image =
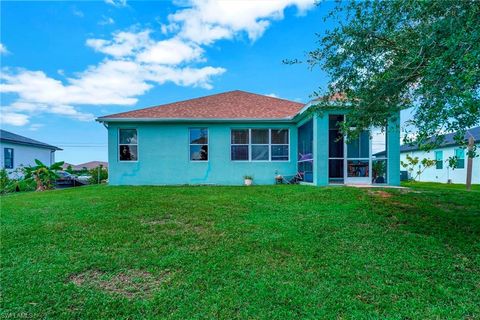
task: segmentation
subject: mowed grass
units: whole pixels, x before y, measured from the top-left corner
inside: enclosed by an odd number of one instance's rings
[[[394,319],[480,319],[480,193],[413,184],[411,189],[363,189],[340,187],[320,188],[305,186],[203,187],[124,187],[94,186],[66,190],[8,195],[1,198],[1,317],[25,315],[31,318],[101,318],[124,319],[152,318],[197,319],[203,318],[246,319],[352,318],[359,319],[385,318]]]

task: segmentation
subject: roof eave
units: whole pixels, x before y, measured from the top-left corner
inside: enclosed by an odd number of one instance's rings
[[[331,101],[328,106],[324,106],[320,107],[318,102],[314,100],[312,100],[305,104],[298,112],[295,116],[294,119],[299,119],[310,109],[314,107],[318,107],[318,109],[327,110],[345,109],[348,110],[351,106],[352,105],[347,102]]]
[[[8,139],[2,138],[0,140],[1,141],[9,143],[22,145],[35,147],[47,149],[52,150],[61,151],[64,150],[60,148],[55,146],[38,144],[31,143]]]
[[[102,123],[107,122],[293,122],[293,117],[281,118],[107,118],[101,117],[96,119],[96,121]]]
[[[413,147],[410,149],[400,149],[400,153],[405,153],[417,151],[425,151],[418,147]],[[433,150],[438,149],[446,148],[454,146],[459,146],[459,144],[455,142],[453,143],[443,144],[433,149]],[[477,145],[480,143],[476,142],[475,145]],[[467,141],[469,140],[464,140]]]

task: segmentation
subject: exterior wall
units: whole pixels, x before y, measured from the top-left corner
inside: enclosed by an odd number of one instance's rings
[[[387,133],[387,176],[388,184],[394,186],[400,186],[400,173],[397,169],[400,165],[400,113],[395,118],[390,120],[388,124]]]
[[[10,173],[21,166],[25,167],[26,166],[35,165],[34,159],[37,159],[47,165],[51,165],[54,161],[54,154],[53,150],[38,147],[12,143],[2,142],[1,147],[0,162],[1,168],[4,168],[4,148],[14,148],[14,169],[6,169]]]
[[[294,175],[297,171],[296,154],[297,130],[295,124],[267,123],[258,124],[245,123],[121,123],[110,123],[108,127],[109,153],[109,184],[114,185],[157,185],[206,184],[239,185],[243,184],[243,176],[247,174],[254,177],[254,184],[274,184],[276,174],[287,175]],[[230,157],[230,132],[231,128],[286,128],[290,129],[289,161],[262,162],[232,161]],[[209,128],[209,162],[204,162],[189,161],[189,128],[197,128],[204,127]],[[118,128],[136,128],[138,136],[138,162],[120,162],[118,158]]]
[[[465,169],[453,169],[448,166],[448,158],[454,156],[454,150],[458,147],[452,146],[436,149],[429,152],[419,151],[420,150],[409,152],[401,153],[400,157],[402,161],[405,161],[407,154],[413,157],[417,157],[421,160],[425,158],[435,160],[435,151],[443,151],[443,169],[438,169],[434,166],[426,169],[421,175],[418,181],[447,183],[449,179],[454,183],[466,183],[467,160],[467,156],[465,151]],[[476,156],[473,160],[472,183],[476,184],[480,184],[480,158]],[[407,170],[400,166],[400,170]],[[480,144],[476,146],[479,148]]]
[[[255,184],[274,184],[276,175],[293,176],[297,171],[297,128],[313,117],[313,131],[314,135],[313,150],[314,154],[313,171],[313,185],[324,186],[329,184],[328,173],[328,115],[333,114],[346,114],[345,110],[329,110],[321,113],[310,114],[296,124],[290,123],[173,123],[110,123],[108,127],[109,151],[109,182],[113,185],[159,185],[202,184],[243,185],[243,175],[253,175]],[[289,161],[265,162],[231,161],[230,156],[230,132],[232,128],[290,128],[290,136]],[[387,138],[388,162],[387,172],[389,185],[400,185],[400,174],[398,169],[400,165],[400,144],[398,118],[389,123]],[[189,161],[189,128],[207,127],[209,131],[209,162]],[[119,162],[118,128],[136,128],[138,133],[138,162]]]
[[[314,137],[316,138],[314,142],[314,184],[321,186],[325,186],[329,184],[328,162],[329,154],[329,123],[328,119],[330,115],[349,114],[344,110],[329,110],[314,115]],[[387,185],[397,186],[400,185],[400,174],[397,168],[400,166],[400,136],[399,115],[390,121],[389,121],[387,133]]]
[[[328,111],[321,113],[323,114],[316,113],[314,117],[314,137],[317,139],[314,143],[314,166],[315,170],[314,179],[316,185],[321,186],[325,186],[329,184],[329,171],[328,167],[329,161],[329,114],[345,114],[344,110],[337,110],[335,111]]]

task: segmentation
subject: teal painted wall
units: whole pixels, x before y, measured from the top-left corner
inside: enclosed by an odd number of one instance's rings
[[[336,110],[327,110],[313,114],[314,124],[314,184],[318,186],[325,186],[329,184],[328,160],[329,150],[329,130],[329,125],[328,121],[329,115],[348,114],[344,109],[340,109]],[[387,155],[388,159],[387,164],[387,175],[388,185],[396,186],[400,185],[400,172],[398,168],[400,167],[400,132],[399,113],[398,116],[394,117],[389,121],[387,133]]]
[[[400,185],[400,126],[400,113],[395,116],[391,118],[388,125],[387,136],[387,177],[389,185],[398,186]]]
[[[287,124],[213,123],[110,123],[108,127],[109,153],[109,184],[114,185],[151,185],[182,184],[206,184],[239,185],[243,184],[243,175],[254,175],[254,184],[273,184],[276,172],[283,175],[294,175],[297,170],[296,156],[297,152],[297,130],[295,124]],[[289,161],[261,162],[243,162],[230,160],[230,128],[290,128],[290,149]],[[209,162],[204,162],[189,161],[189,129],[194,127],[209,127]],[[119,162],[118,157],[118,128],[136,128],[138,132],[138,162]]]
[[[297,128],[313,116],[314,144],[314,185],[323,186],[328,185],[328,115],[333,114],[346,114],[345,110],[329,110],[304,117],[298,124],[245,123],[241,124],[237,123],[110,123],[108,127],[109,181],[110,185],[135,185],[202,184],[237,185],[243,184],[243,175],[254,175],[254,184],[273,184],[275,175],[294,175],[297,171]],[[290,128],[290,136],[289,161],[283,162],[262,162],[230,161],[230,132],[231,128]],[[388,185],[400,185],[400,139],[399,116],[389,122],[387,138],[388,170]],[[189,161],[189,128],[204,127],[209,128],[209,162],[204,162]],[[136,128],[138,132],[138,162],[119,162],[118,157],[118,128]]]
[[[314,184],[320,186],[324,186],[328,185],[328,154],[329,150],[328,137],[328,115],[330,114],[326,113],[316,113],[314,117],[314,141],[316,137],[316,141],[314,143]]]

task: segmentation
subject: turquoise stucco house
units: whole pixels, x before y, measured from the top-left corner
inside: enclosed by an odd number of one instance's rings
[[[331,109],[312,112],[314,104],[306,104],[240,91],[232,91],[184,101],[101,117],[96,120],[105,125],[108,131],[109,181],[110,185],[165,185],[196,184],[243,185],[245,175],[253,176],[255,184],[274,184],[277,176],[281,175],[287,180],[296,175],[302,178],[302,183],[320,186],[332,184],[376,184],[399,185],[400,156],[399,151],[399,115],[394,115],[385,129],[375,128],[364,131],[356,140],[348,142],[340,136],[338,125],[349,112],[346,108]]]

